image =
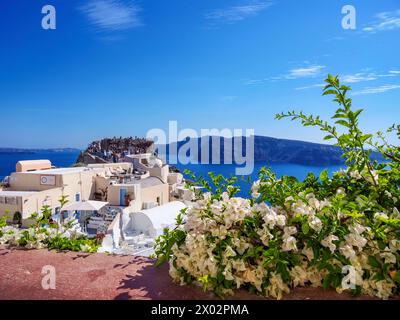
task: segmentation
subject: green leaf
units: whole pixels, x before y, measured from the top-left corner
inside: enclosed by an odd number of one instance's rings
[[[332,278],[331,274],[329,274],[324,278],[323,283],[323,287],[324,289],[328,289],[330,286],[332,279]]]
[[[356,118],[365,110],[361,109],[358,109],[360,110],[356,110],[354,113],[354,115]]]
[[[323,183],[329,180],[329,175],[327,170],[323,170],[320,174],[319,179],[320,177],[320,179]]]
[[[302,227],[302,231],[306,236],[309,232],[310,228],[308,224],[309,223],[303,223],[301,229]]]
[[[327,90],[323,92],[323,95],[337,94],[337,91],[332,89],[333,90]]]
[[[381,268],[381,263],[373,256],[369,256],[368,259],[369,264],[373,267],[376,268]]]
[[[344,120],[338,120],[334,123],[339,124],[348,128],[350,128],[350,124]]]

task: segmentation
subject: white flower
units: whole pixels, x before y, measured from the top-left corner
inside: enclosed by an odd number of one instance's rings
[[[285,251],[296,251],[297,249],[297,244],[296,246],[297,239],[292,236],[287,236],[289,237],[285,237],[283,240],[282,250]]]
[[[268,228],[264,227],[265,228],[261,229],[257,232],[260,237],[260,238],[262,242],[265,246],[269,246],[269,241],[270,241],[274,238],[272,234],[269,232]]]
[[[322,222],[318,217],[312,216],[309,219],[309,224],[310,228],[314,230],[319,233],[322,230],[323,226]]]
[[[273,273],[270,279],[270,284],[267,288],[267,291],[268,295],[279,300],[283,298],[283,293],[289,293],[290,291],[289,287],[284,283],[282,279],[280,274],[274,273]]]
[[[331,205],[331,202],[328,200],[322,200],[324,201],[320,201],[320,208],[319,208],[320,210],[324,208],[325,207],[327,207]]]
[[[293,235],[297,233],[297,228],[293,226],[289,226],[291,227],[285,227],[284,230],[284,237],[292,236]]]
[[[291,207],[290,206],[291,204],[294,200],[293,196],[290,196],[286,198],[285,201],[285,206]]]
[[[259,197],[260,195],[259,191],[260,187],[260,185],[261,181],[259,180],[258,180],[254,182],[251,188],[252,193],[252,197],[255,199]]]
[[[89,252],[91,248],[91,246],[82,244],[80,246],[81,251],[84,252]]]
[[[325,276],[326,271],[323,270],[323,271],[318,270],[316,267],[312,267],[307,270],[308,276],[309,281],[311,282],[311,286],[314,287],[320,287]]]
[[[233,239],[232,237],[232,243],[238,253],[242,255],[250,246],[250,244],[246,241],[243,239],[238,237],[234,237]]]
[[[303,201],[299,200],[298,201],[292,204],[292,210],[294,214],[307,215],[308,215],[312,212],[312,208],[305,204]]]
[[[211,200],[212,196],[211,192],[207,192],[203,193],[203,200],[208,202],[209,201]]]
[[[247,268],[244,262],[242,261],[244,260],[233,260],[232,263],[232,268],[236,270],[237,271],[246,271],[247,269]]]
[[[37,233],[36,236],[37,241],[42,241],[46,239],[47,237],[48,236],[44,233]]]
[[[346,195],[346,192],[344,188],[343,187],[339,187],[336,191],[336,194],[339,195]]]
[[[264,268],[260,267],[256,268],[258,269],[253,269],[247,268],[247,269],[243,274],[243,278],[244,282],[250,283],[254,285],[257,289],[258,291],[262,291],[262,289],[261,287],[264,276],[265,271]]]
[[[391,252],[396,252],[400,250],[400,240],[396,239],[394,239],[389,241],[389,247]]]
[[[313,250],[312,249],[307,247],[308,246],[305,246],[302,251],[302,254],[306,256],[309,261],[313,260],[314,256]]]
[[[308,274],[306,270],[299,266],[295,266],[290,272],[292,280],[292,282],[294,287],[301,286],[305,286],[305,285],[308,280]]]
[[[354,171],[350,171],[350,173],[349,173],[352,178],[358,180],[362,178],[362,176],[358,170],[352,170]]]
[[[382,212],[379,212],[374,214],[374,219],[377,220],[385,220],[389,219],[388,215]]]
[[[340,239],[336,236],[334,235],[330,235],[321,241],[321,245],[327,248],[329,248],[332,254],[334,253],[336,249],[336,245],[332,243],[334,242],[332,241],[337,241]]]
[[[286,216],[282,215],[277,215],[276,218],[276,223],[277,225],[282,227],[286,225]]]
[[[396,264],[396,257],[393,253],[389,252],[384,252],[380,254],[380,257],[383,258],[385,263],[394,264]],[[387,250],[389,250],[389,248],[384,249]]]
[[[347,244],[345,244],[339,248],[340,252],[347,258],[350,259],[355,257],[356,256],[356,252],[354,251],[352,246]]]
[[[276,225],[283,227],[286,223],[286,217],[283,215],[278,215],[274,208],[270,208],[264,204],[260,205],[256,207],[260,210],[260,212],[264,214],[263,219],[265,223],[268,227],[269,229],[273,229]]]
[[[367,229],[367,228],[358,223],[355,223],[354,226],[349,226],[348,228],[351,233],[356,233],[354,234],[360,235],[366,231]]]
[[[364,177],[369,183],[374,184],[374,183],[377,184],[379,183],[379,176],[377,172],[373,170],[372,170],[370,174],[368,171],[365,171],[363,174]]]
[[[67,230],[63,232],[62,236],[68,239],[71,239],[71,231],[70,231]]]
[[[237,256],[237,253],[231,248],[233,247],[227,246],[223,254],[223,256],[225,259],[229,259],[228,258]]]
[[[375,291],[376,296],[382,299],[388,299],[392,294],[393,289],[397,287],[396,286],[393,282],[390,282],[386,280],[382,280],[380,281],[374,282],[372,283],[376,292]]]
[[[347,235],[346,234],[345,239],[347,244],[356,247],[358,247],[359,250],[362,250],[365,245],[367,244],[367,240],[365,238],[358,234],[354,233],[351,233]]]
[[[320,201],[314,197],[312,197],[308,199],[308,201],[309,205],[315,209],[319,210],[320,208]]]

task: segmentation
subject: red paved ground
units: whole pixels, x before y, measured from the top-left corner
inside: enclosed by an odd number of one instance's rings
[[[211,293],[204,293],[201,289],[187,286],[182,287],[173,283],[168,274],[168,269],[166,265],[158,268],[154,266],[154,261],[143,257],[121,256],[115,256],[103,254],[90,254],[41,250],[33,250],[7,249],[0,246],[0,299],[70,299],[74,300],[97,299],[150,299],[169,300],[192,299],[218,299]],[[332,290],[327,291],[322,289],[301,288],[288,295],[285,299],[321,299],[325,300],[334,299],[349,299],[350,296],[345,294],[341,295]],[[41,272],[44,265],[53,265],[56,269],[56,290],[43,290],[41,284],[43,276]],[[235,295],[232,299],[260,299],[262,298],[242,291]]]

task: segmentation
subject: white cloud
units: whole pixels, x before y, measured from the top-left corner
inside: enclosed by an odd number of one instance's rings
[[[321,88],[325,86],[324,84],[316,84],[312,85],[306,86],[295,88],[295,90],[305,90],[315,88]]]
[[[86,4],[78,8],[81,12],[85,14],[91,25],[92,25],[101,31],[115,31],[124,30],[135,27],[141,26],[142,24],[139,14],[141,10],[138,6],[132,3],[127,3],[126,1],[116,0],[89,0]]]
[[[353,95],[373,94],[375,94],[382,93],[393,90],[400,89],[400,85],[381,85],[383,86],[371,87],[365,88],[359,91],[354,92]]]
[[[313,65],[315,66],[311,66],[302,68],[298,68],[290,70],[289,74],[286,75],[285,78],[290,79],[294,79],[308,77],[313,77],[319,74],[325,67],[326,66]]]
[[[370,81],[376,80],[380,78],[389,77],[393,77],[397,76],[400,72],[395,71],[391,70],[393,71],[390,71],[386,74],[379,74],[372,72],[367,73],[365,72],[361,72],[353,74],[344,75],[341,77],[341,81],[345,83],[354,83]]]
[[[383,12],[376,15],[376,21],[373,23],[363,28],[363,32],[375,33],[380,31],[384,31],[398,29],[400,28],[400,10],[396,10],[398,11],[388,12]]]
[[[321,75],[322,70],[325,69],[325,66],[317,65],[305,66],[307,67],[296,68],[289,70],[286,74],[274,76],[266,78],[260,79],[251,79],[245,80],[245,85],[256,85],[263,84],[267,82],[273,82],[285,80],[288,80],[312,78]],[[307,60],[305,63],[308,64]]]
[[[341,82],[345,84],[352,84],[356,83],[372,81],[377,80],[381,78],[391,77],[395,77],[400,76],[400,71],[395,70],[391,70],[386,73],[366,72],[371,70],[373,70],[369,68],[365,68],[360,72],[352,74],[341,75],[340,78]],[[295,88],[295,90],[303,90],[315,88],[324,86],[324,84],[312,84],[314,85],[309,85]],[[383,87],[376,90],[390,90],[390,87],[382,86]],[[372,91],[376,88],[367,88],[368,94],[371,89]],[[374,91],[370,93],[375,93]],[[364,91],[361,92],[364,93]]]
[[[262,11],[270,7],[274,3],[268,0],[267,1],[255,2],[253,1],[249,3],[230,7],[221,9],[216,9],[209,12],[205,15],[205,19],[215,22],[220,22],[231,23],[243,20],[250,17],[255,16]]]
[[[360,82],[376,80],[379,77],[373,73],[354,73],[356,74],[351,74],[345,75],[341,77],[341,81],[345,83],[356,83]]]

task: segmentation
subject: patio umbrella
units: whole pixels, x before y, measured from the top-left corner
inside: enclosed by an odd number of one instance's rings
[[[102,208],[106,206],[109,202],[104,202],[98,201],[88,200],[90,201],[86,201],[74,203],[66,206],[61,209],[64,211],[98,211]]]

